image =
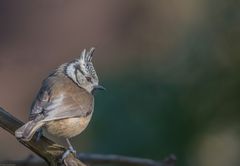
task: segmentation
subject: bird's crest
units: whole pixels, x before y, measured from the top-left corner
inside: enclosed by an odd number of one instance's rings
[[[80,57],[80,61],[83,63],[90,63],[92,59],[93,53],[95,49],[93,46],[88,52],[85,48],[81,53]]]

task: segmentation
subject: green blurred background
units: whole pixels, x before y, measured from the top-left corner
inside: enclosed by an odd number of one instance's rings
[[[87,130],[72,140],[78,151],[102,153],[112,153],[149,158],[160,160],[173,153],[177,156],[177,165],[214,166],[236,166],[240,164],[240,134],[239,112],[240,104],[240,79],[239,75],[240,67],[240,1],[232,0],[185,0],[153,1],[135,0],[131,1],[123,0],[84,1],[44,0],[24,0],[20,1],[8,0],[0,0],[0,104],[8,111],[25,122],[31,103],[39,88],[43,79],[47,76],[49,72],[61,64],[71,60],[79,55],[83,48],[96,47],[94,62],[101,83],[106,87],[108,91],[96,94],[96,105],[93,118]],[[7,160],[25,159],[31,152],[17,142],[14,137],[0,129],[0,160]]]

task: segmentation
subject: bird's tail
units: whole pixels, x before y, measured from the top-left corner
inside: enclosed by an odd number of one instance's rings
[[[35,133],[36,133],[37,130],[44,125],[44,122],[40,120],[41,121],[37,121],[33,120],[31,121],[30,121],[25,124],[15,131],[15,135],[17,139],[18,138],[24,141],[30,141]]]

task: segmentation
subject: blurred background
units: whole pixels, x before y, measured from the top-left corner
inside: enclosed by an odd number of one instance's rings
[[[41,85],[41,81],[57,66],[78,57],[83,48],[96,47],[94,64],[102,84],[107,88],[106,92],[97,94],[95,112],[92,120],[87,130],[71,140],[78,151],[102,153],[112,153],[149,158],[160,160],[173,153],[178,157],[177,166],[235,166],[240,165],[240,79],[239,75],[240,69],[240,1],[234,0],[170,0],[166,1],[144,0],[104,0],[100,1],[88,0],[50,0],[23,0],[19,1],[9,0],[0,0],[0,106],[26,123],[31,103]],[[14,137],[0,128],[0,160],[11,160],[24,159],[32,153],[16,141]]]

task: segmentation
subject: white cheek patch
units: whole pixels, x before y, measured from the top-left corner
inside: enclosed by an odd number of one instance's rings
[[[78,69],[77,71],[77,76],[76,74],[77,79],[76,77],[78,83],[80,84],[81,82],[83,84],[85,81],[85,77]]]

